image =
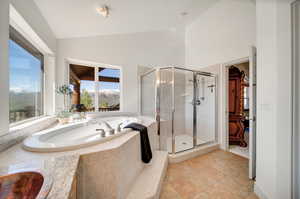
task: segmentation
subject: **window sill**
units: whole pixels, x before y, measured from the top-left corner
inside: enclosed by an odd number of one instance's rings
[[[40,116],[42,117],[38,117],[34,118],[24,121],[10,125],[9,133],[13,133],[29,127],[36,125],[41,124],[49,120],[54,119],[55,119],[55,116]]]

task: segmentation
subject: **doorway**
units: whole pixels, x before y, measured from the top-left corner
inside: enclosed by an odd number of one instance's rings
[[[249,178],[254,179],[256,175],[256,106],[256,48],[250,46],[249,57],[244,58],[223,64],[222,74],[223,78],[223,106],[224,113],[222,117],[223,123],[223,127],[222,132],[224,132],[222,142],[224,149],[228,151],[248,159],[249,161]]]
[[[228,130],[229,134],[228,139],[229,147],[229,151],[233,153],[249,159],[249,108],[250,110],[249,103],[249,61],[243,63],[231,65],[228,70],[228,112],[229,116],[228,125]]]

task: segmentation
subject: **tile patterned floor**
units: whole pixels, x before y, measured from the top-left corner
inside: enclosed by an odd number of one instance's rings
[[[169,164],[166,178],[164,181],[160,199],[259,199],[253,192],[253,181],[248,179],[248,160],[242,157],[220,150],[219,150],[176,164]]]

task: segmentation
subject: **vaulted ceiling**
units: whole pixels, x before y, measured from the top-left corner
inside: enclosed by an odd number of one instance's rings
[[[184,26],[192,21],[211,6],[219,0],[34,0],[41,12],[48,22],[53,31],[58,38],[64,38],[81,37],[101,35],[120,34],[155,31],[170,29]],[[110,9],[110,16],[106,18],[97,13],[96,8],[100,7],[103,5],[107,5]]]

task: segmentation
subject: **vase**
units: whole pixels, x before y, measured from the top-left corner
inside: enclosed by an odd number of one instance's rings
[[[59,122],[59,124],[68,124],[70,122],[70,118],[68,117],[66,118],[58,118]]]

